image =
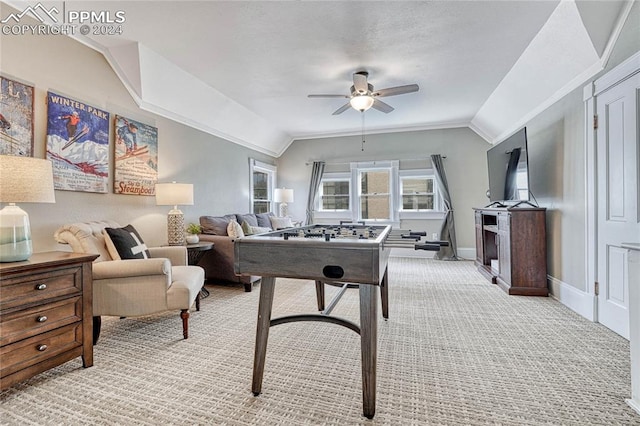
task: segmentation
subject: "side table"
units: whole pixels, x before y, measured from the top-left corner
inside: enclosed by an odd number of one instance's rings
[[[207,251],[212,250],[215,244],[211,242],[199,242],[192,244],[186,244],[189,265],[197,265],[197,264]],[[209,291],[203,286],[201,292],[201,298],[205,298],[210,295]]]

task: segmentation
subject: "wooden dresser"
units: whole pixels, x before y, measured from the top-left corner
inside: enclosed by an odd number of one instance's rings
[[[33,254],[29,260],[21,262],[0,263],[0,389],[5,389],[19,382],[80,356],[85,368],[93,365],[92,318],[92,261],[98,256],[65,252],[46,252]]]

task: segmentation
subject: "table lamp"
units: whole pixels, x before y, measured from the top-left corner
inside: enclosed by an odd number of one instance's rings
[[[171,183],[159,183],[155,185],[156,205],[172,205],[173,209],[168,214],[167,231],[168,229],[168,245],[185,245],[184,214],[178,209],[178,205],[193,205],[193,184],[185,184],[173,182]]]
[[[293,197],[293,189],[280,188],[276,188],[274,194],[274,202],[280,203],[279,210],[279,217],[286,217],[288,214],[288,207],[287,203],[293,202],[294,198]]]
[[[55,203],[55,198],[53,182],[52,163],[47,160],[28,157],[0,155],[0,203],[10,203],[0,211],[0,262],[14,262],[28,260],[33,253],[29,219],[28,214],[14,203]]]

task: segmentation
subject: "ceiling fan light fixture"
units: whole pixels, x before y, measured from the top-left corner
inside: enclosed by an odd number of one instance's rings
[[[363,112],[371,108],[374,102],[374,98],[368,95],[356,95],[351,98],[349,102],[353,108],[359,111]]]

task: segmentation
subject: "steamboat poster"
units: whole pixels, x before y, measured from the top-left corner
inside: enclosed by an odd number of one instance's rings
[[[16,81],[4,77],[0,77],[0,155],[9,155],[33,157],[33,114],[34,88]]]
[[[157,128],[120,116],[116,115],[115,120],[115,172],[114,193],[121,194],[144,195],[155,196],[155,185],[157,181],[157,159],[158,133]]]
[[[54,189],[65,190],[104,193],[108,192],[109,164],[108,148],[109,142],[109,113],[79,101],[77,101],[48,91],[47,156],[53,163]]]

